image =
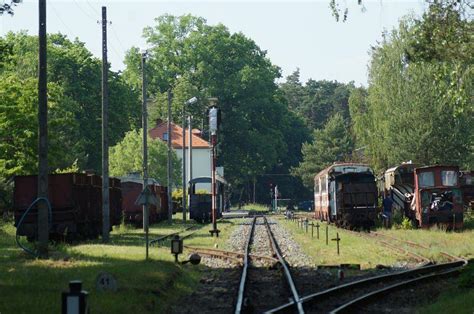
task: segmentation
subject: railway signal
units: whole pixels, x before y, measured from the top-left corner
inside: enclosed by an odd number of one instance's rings
[[[212,205],[212,213],[211,211],[213,228],[214,229],[210,230],[211,236],[216,235],[217,238],[219,235],[219,231],[217,228],[217,224],[216,220],[217,212],[216,183],[216,151],[217,139],[218,123],[218,119],[219,111],[216,105],[218,98],[209,98],[209,101],[211,104],[209,111],[209,125],[211,137],[212,153],[212,181],[211,185],[212,199],[211,203]]]

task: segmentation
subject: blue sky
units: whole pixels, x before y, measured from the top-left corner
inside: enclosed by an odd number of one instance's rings
[[[154,18],[165,13],[174,15],[191,14],[205,18],[211,26],[220,22],[228,27],[231,32],[241,32],[255,41],[261,49],[266,50],[271,61],[282,69],[283,77],[291,74],[296,68],[300,68],[302,82],[311,78],[317,80],[324,79],[344,82],[355,81],[356,85],[367,85],[367,67],[370,47],[380,41],[384,30],[390,30],[397,25],[400,18],[407,14],[419,15],[427,8],[423,0],[371,0],[363,0],[364,6],[357,6],[357,0],[339,0],[340,7],[348,6],[349,16],[347,23],[336,22],[328,6],[330,0],[296,1],[199,1],[195,0],[179,1],[131,1],[65,0],[61,1],[47,0],[48,32],[61,32],[71,38],[78,37],[97,58],[101,56],[101,38],[100,25],[96,23],[100,18],[101,6],[107,6],[108,18],[112,23],[109,28],[109,59],[113,70],[124,69],[123,60],[126,50],[132,46],[145,47],[145,42],[141,36],[144,26],[154,25]],[[29,34],[38,34],[38,17],[37,1],[25,0],[15,10],[15,16],[0,16],[0,35],[4,35],[9,31],[27,30]]]

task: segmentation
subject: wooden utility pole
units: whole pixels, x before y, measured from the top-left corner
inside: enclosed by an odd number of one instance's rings
[[[108,134],[108,72],[107,49],[107,23],[106,8],[104,5],[102,8],[102,215],[103,223],[102,238],[103,242],[109,242],[110,218],[109,189],[109,173]]]
[[[38,198],[48,198],[48,141],[47,118],[47,49],[46,26],[46,0],[39,0],[39,68],[38,91],[38,120],[39,124],[38,143],[38,153],[39,161],[38,168],[39,172],[38,177]],[[39,239],[38,252],[40,257],[44,258],[48,258],[49,227],[47,202],[43,201],[38,202],[38,241]]]
[[[148,191],[148,160],[147,137],[147,113],[146,76],[145,69],[147,53],[143,52],[141,60],[142,72],[142,121],[143,143],[143,191]],[[146,249],[146,258],[148,261],[149,251],[149,243],[148,239],[149,233],[148,234],[149,228],[149,195],[147,192],[145,199],[145,203],[143,206],[143,229],[145,233]]]
[[[168,222],[171,223],[172,221],[173,208],[172,207],[172,150],[171,143],[172,139],[171,128],[171,108],[172,94],[170,89],[168,89],[168,116],[168,125],[167,123],[168,131],[168,137],[167,141],[168,147],[168,169],[167,173],[168,189]]]

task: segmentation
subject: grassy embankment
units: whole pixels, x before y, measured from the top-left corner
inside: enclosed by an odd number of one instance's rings
[[[111,240],[109,244],[102,244],[99,240],[75,245],[62,244],[54,247],[49,260],[40,260],[30,257],[17,247],[14,239],[15,229],[11,223],[0,222],[0,313],[59,313],[61,306],[61,291],[67,291],[69,280],[82,279],[84,289],[89,291],[89,306],[94,313],[126,313],[165,312],[183,295],[191,292],[200,279],[200,272],[205,266],[181,265],[174,263],[174,256],[170,254],[169,246],[151,247],[149,261],[145,261],[145,251],[143,233],[140,229],[119,228],[111,233]],[[209,237],[210,225],[195,225],[200,229],[192,237],[185,240],[185,244],[206,247],[223,246],[231,231],[233,223],[223,222],[218,225],[221,232],[219,239]],[[194,224],[183,224],[180,219],[174,219],[171,225],[165,222],[150,227],[150,239],[181,230]],[[104,271],[110,273],[117,279],[119,289],[115,292],[97,292],[95,286],[97,274]],[[186,253],[180,258],[185,259]]]
[[[341,238],[341,254],[337,256],[334,240],[330,242],[328,247],[325,243],[325,223],[319,223],[323,226],[320,230],[320,239],[311,238],[311,228],[307,235],[304,230],[299,228],[296,223],[281,219],[282,223],[291,231],[294,237],[301,245],[304,251],[315,260],[316,264],[360,263],[364,269],[372,268],[376,264],[383,264],[388,265],[409,260],[409,257],[398,254],[391,250],[380,246],[376,240],[369,239],[356,236],[344,230],[329,226],[329,238],[334,238],[338,231]],[[400,246],[439,262],[446,261],[446,257],[439,253],[444,252],[457,256],[462,256],[468,259],[474,259],[474,217],[466,217],[465,222],[465,227],[463,231],[453,232],[447,232],[435,227],[428,230],[420,229],[415,230],[391,229],[378,229],[377,231],[400,239],[412,241],[429,247],[429,249],[413,248],[400,243]],[[422,313],[472,313],[474,309],[474,261],[460,275],[459,279],[452,281],[450,289],[440,295],[437,300],[431,300],[430,304],[424,305],[418,310]]]

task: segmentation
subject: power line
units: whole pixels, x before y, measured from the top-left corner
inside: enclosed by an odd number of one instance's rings
[[[118,42],[120,46],[122,49],[122,50],[126,51],[126,50],[125,46],[124,46],[119,38],[119,37],[116,32],[115,29],[115,28],[113,25],[111,26],[112,32],[114,36]]]
[[[73,0],[73,1],[75,4],[80,10],[81,11],[89,18],[94,21],[97,21],[97,18],[95,18],[92,16],[81,7],[76,0]]]
[[[60,22],[67,30],[70,34],[76,38],[77,37],[76,35],[62,19],[54,6],[52,1],[51,0],[50,4],[53,11],[53,12]]]

